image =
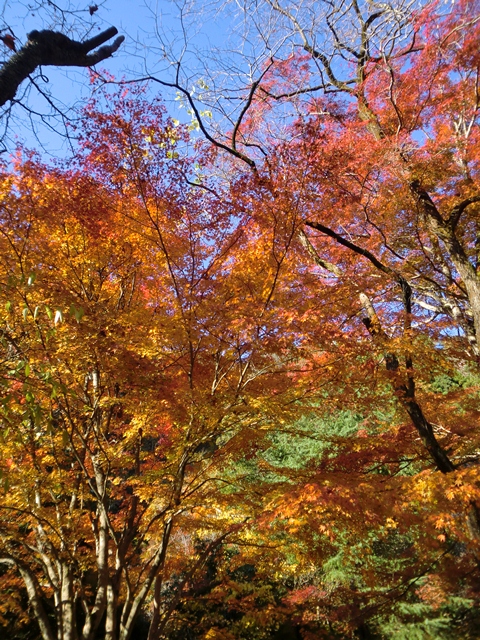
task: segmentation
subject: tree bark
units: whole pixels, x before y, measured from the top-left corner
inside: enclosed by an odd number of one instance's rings
[[[469,198],[461,205],[454,208],[448,220],[444,220],[433,201],[417,180],[410,182],[410,189],[417,203],[419,210],[431,232],[435,234],[437,238],[443,242],[454,265],[464,284],[473,317],[477,350],[480,349],[480,280],[475,268],[470,261],[463,247],[455,234],[456,225],[461,214],[468,205],[479,201],[479,197]]]
[[[43,640],[56,640],[43,605],[42,600],[39,594],[40,589],[35,574],[24,564],[13,558],[5,557],[7,558],[0,558],[0,563],[2,563],[17,567],[25,585],[27,591],[29,602],[32,608],[40,629],[41,636]]]
[[[444,450],[436,439],[432,426],[428,421],[423,413],[422,409],[415,396],[415,383],[412,375],[407,371],[406,380],[402,375],[398,358],[395,353],[388,352],[388,338],[385,334],[371,302],[365,294],[360,294],[360,299],[368,315],[363,321],[373,339],[380,343],[385,352],[386,368],[391,373],[394,389],[400,403],[406,411],[412,422],[437,469],[443,473],[454,471],[455,467]],[[411,362],[407,364],[407,369],[411,369]],[[404,312],[409,315],[408,307]]]

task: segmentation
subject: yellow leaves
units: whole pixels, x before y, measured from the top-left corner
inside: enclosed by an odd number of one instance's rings
[[[8,242],[0,237],[2,280],[9,283],[0,305],[16,344],[29,355],[20,357],[10,345],[2,380],[13,397],[10,417],[18,442],[1,441],[1,452],[16,491],[4,499],[34,506],[32,480],[35,472],[57,502],[44,508],[45,516],[70,509],[81,519],[94,521],[98,510],[97,481],[116,535],[108,542],[114,552],[117,539],[136,541],[126,552],[134,573],[144,571],[165,535],[167,521],[175,520],[164,583],[185,571],[186,559],[196,554],[195,543],[252,520],[251,528],[235,530],[234,542],[264,570],[301,575],[300,567],[321,567],[325,550],[362,538],[349,552],[363,561],[373,547],[372,536],[385,539],[384,551],[409,530],[414,541],[424,523],[440,542],[458,529],[467,503],[479,497],[478,474],[473,468],[442,476],[428,467],[411,432],[399,430],[393,409],[394,393],[379,387],[373,344],[358,330],[357,288],[375,291],[374,303],[390,295],[379,315],[393,326],[387,348],[403,356],[418,342],[421,355],[427,351],[416,336],[401,337],[397,327],[398,290],[368,272],[365,263],[315,237],[317,247],[359,281],[333,284],[303,262],[305,257],[292,246],[300,222],[286,173],[282,191],[270,199],[268,188],[256,204],[247,177],[228,203],[202,189],[191,189],[166,169],[177,161],[175,149],[181,130],[161,131],[131,119],[138,128],[130,153],[121,141],[106,165],[104,148],[93,150],[87,166],[103,178],[58,172],[57,179],[37,168],[37,181],[27,176],[17,194],[1,195],[18,217]],[[332,407],[336,433],[322,436],[326,446],[308,466],[284,471],[257,456],[271,444],[265,434],[287,429],[304,412],[324,414]],[[339,408],[363,411],[361,428],[341,436]],[[361,244],[376,250],[376,234],[359,236]],[[343,221],[342,199],[331,211],[335,224]],[[80,483],[86,506],[77,506],[74,495]],[[206,638],[225,638],[223,631],[210,627]],[[389,224],[390,208],[379,216],[383,225]],[[152,167],[160,148],[164,163]],[[373,408],[384,416],[368,420]],[[84,536],[94,550],[91,529]],[[134,174],[129,164],[133,159],[140,163]],[[28,238],[23,231],[27,220],[32,229]],[[290,567],[281,553],[288,546]],[[427,382],[417,385],[418,394],[428,388]],[[21,260],[24,245],[29,264]],[[238,589],[233,578],[226,586]]]
[[[394,518],[388,517],[385,522],[385,527],[392,530],[393,528],[393,530],[398,528],[398,523]]]
[[[454,500],[456,498],[457,494],[457,493],[454,488],[449,488],[451,489],[447,489],[445,493],[446,497],[450,500]]]
[[[446,515],[435,518],[435,528],[437,529],[441,529],[445,528],[449,523],[450,525],[450,517],[449,519]]]
[[[222,629],[216,628],[210,628],[204,636],[205,640],[234,640],[235,636],[228,632]]]
[[[130,449],[138,442],[141,437],[142,433],[142,427],[147,421],[149,417],[141,415],[139,416],[135,416],[131,421],[129,425],[122,430],[122,445],[126,449]]]

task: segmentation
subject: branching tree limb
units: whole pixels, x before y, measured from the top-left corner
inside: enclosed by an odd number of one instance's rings
[[[401,404],[407,412],[437,468],[443,473],[448,473],[456,469],[447,454],[442,448],[436,439],[432,426],[426,418],[421,407],[416,398],[414,381],[412,369],[413,365],[411,355],[407,355],[406,362],[407,375],[405,380],[400,368],[400,364],[397,355],[388,349],[388,337],[382,329],[380,321],[370,300],[366,294],[360,293],[360,299],[368,316],[363,321],[367,329],[373,338],[380,343],[385,353],[386,367],[391,373],[396,394]],[[394,279],[401,288],[406,320],[405,331],[406,335],[410,332],[411,304],[411,287],[405,278],[390,267],[381,262],[376,256],[366,249],[355,244],[346,239],[328,227],[316,222],[307,221],[306,225],[321,232],[357,254],[366,258],[380,271]]]
[[[108,58],[120,47],[124,40],[124,36],[118,36],[111,45],[103,45],[119,32],[115,27],[111,27],[94,37],[82,42],[72,40],[62,33],[48,30],[33,31],[29,34],[27,43],[6,62],[0,70],[0,106],[13,99],[21,83],[40,66],[64,66],[91,67]],[[97,47],[99,47],[96,51],[92,51]]]

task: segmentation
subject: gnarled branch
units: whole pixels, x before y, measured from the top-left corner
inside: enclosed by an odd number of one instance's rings
[[[6,62],[0,70],[0,106],[13,99],[21,83],[40,66],[67,66],[90,67],[111,56],[120,46],[124,40],[124,36],[118,36],[111,45],[103,45],[119,32],[115,27],[111,27],[94,37],[83,42],[74,41],[62,33],[49,30],[33,31],[28,35],[28,42]],[[99,47],[96,51],[92,52],[95,47]]]

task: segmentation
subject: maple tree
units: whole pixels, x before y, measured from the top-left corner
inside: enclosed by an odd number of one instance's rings
[[[264,16],[276,14],[280,25],[274,35],[283,43],[275,49],[261,33],[265,59],[251,66],[258,74],[243,90],[244,102],[238,107],[239,88],[232,89],[232,128],[215,137],[206,126],[199,106],[193,111],[197,122],[219,154],[226,151],[249,167],[234,183],[244,206],[256,207],[255,216],[268,215],[276,226],[295,216],[297,231],[290,250],[305,293],[322,322],[313,335],[324,345],[325,331],[331,331],[330,356],[336,351],[336,365],[323,367],[323,409],[352,408],[365,418],[357,438],[335,439],[337,454],[311,462],[314,469],[300,478],[296,474],[274,494],[266,531],[291,527],[294,544],[304,548],[306,559],[322,568],[334,549],[314,553],[319,532],[343,541],[361,537],[363,543],[352,547],[362,560],[363,587],[376,583],[377,595],[386,590],[370,542],[375,540],[387,550],[397,535],[412,563],[400,571],[387,603],[433,568],[447,591],[448,575],[474,575],[480,536],[478,458],[478,337],[480,332],[478,257],[478,115],[479,109],[478,2],[457,2],[450,9],[432,2],[424,9],[374,3],[294,4],[269,1],[255,6],[254,27],[273,23]],[[358,621],[366,598],[373,602],[376,595],[357,586],[338,590],[344,608]],[[218,105],[225,94],[215,97],[202,80],[200,102]],[[462,541],[466,550],[452,560],[450,540]],[[307,605],[307,612],[329,600],[324,594]],[[196,97],[177,85],[194,109]],[[439,392],[441,376],[446,376],[447,394]],[[457,382],[462,375],[471,380],[466,385]],[[471,583],[469,595],[479,599]],[[245,5],[245,18],[248,23],[250,6]],[[285,56],[285,41],[292,44]]]
[[[44,639],[159,637],[239,638],[301,633],[305,637],[381,637],[382,633],[441,634],[478,609],[479,498],[478,364],[480,319],[478,261],[478,125],[480,61],[475,3],[457,2],[447,11],[434,4],[413,12],[370,3],[326,10],[331,51],[301,23],[309,11],[296,13],[275,1],[262,6],[282,16],[303,48],[267,60],[257,80],[245,90],[245,103],[231,132],[216,139],[204,126],[191,93],[182,93],[208,142],[193,145],[186,128],[167,118],[160,104],[147,104],[140,91],[107,96],[110,109],[89,104],[79,131],[82,146],[68,168],[45,166],[34,156],[19,156],[15,171],[2,173],[2,420],[1,563],[7,568],[1,578],[10,595],[0,612],[7,626],[15,615],[25,623],[27,601]]]
[[[473,570],[479,537],[478,418],[477,381],[465,394],[452,383],[450,401],[437,393],[432,381],[441,370],[477,372],[479,322],[477,314],[478,276],[478,157],[479,59],[476,44],[478,37],[478,4],[458,2],[445,16],[434,4],[411,16],[409,28],[414,32],[407,43],[398,37],[398,47],[375,33],[374,24],[382,20],[384,10],[366,7],[356,49],[337,40],[338,48],[350,61],[346,79],[307,40],[293,13],[287,13],[307,52],[280,63],[259,95],[259,119],[268,117],[277,102],[294,99],[301,114],[291,126],[291,142],[277,144],[261,135],[255,140],[255,113],[246,131],[246,140],[274,148],[263,174],[271,185],[272,197],[296,207],[306,224],[298,239],[318,267],[318,283],[328,282],[331,297],[344,307],[339,318],[350,335],[344,341],[346,364],[341,373],[344,394],[332,389],[332,398],[371,416],[366,422],[364,446],[347,441],[347,458],[325,463],[325,470],[301,491],[294,503],[289,496],[280,502],[279,513],[285,513],[285,505],[298,504],[292,520],[303,519],[309,532],[322,526],[304,505],[308,500],[313,511],[326,510],[326,521],[340,526],[340,513],[349,518],[356,507],[367,509],[371,523],[364,535],[367,541],[384,507],[384,526],[414,539],[415,519],[425,519],[416,506],[419,495],[431,502],[430,513],[417,531],[435,538],[433,523],[442,542],[451,535],[469,542],[470,558],[461,557],[465,573]],[[405,477],[401,470],[402,460],[414,458],[415,430],[437,472],[417,466],[418,474]],[[322,82],[314,74],[313,60],[323,66],[325,85],[346,95],[346,102],[327,95],[317,97],[306,89]],[[371,406],[385,409],[393,404],[405,413],[374,421]],[[385,491],[397,496],[399,511],[383,501],[374,502]],[[383,463],[389,480],[371,478],[375,463]],[[355,489],[340,476],[355,472],[363,479]],[[428,558],[428,537],[422,541],[424,561]],[[393,440],[396,451],[384,446],[385,438]],[[303,76],[300,86],[297,69],[301,63]],[[355,389],[361,389],[362,396],[351,399]],[[446,573],[456,573],[448,560]],[[365,576],[373,564],[365,560]],[[341,506],[331,505],[336,493]],[[417,561],[416,576],[422,572]]]
[[[43,639],[131,638],[139,619],[148,615],[149,639],[163,636],[184,588],[221,542],[241,529],[251,516],[256,503],[239,479],[224,480],[221,469],[231,459],[259,446],[267,429],[299,412],[295,401],[302,395],[302,384],[291,385],[291,370],[302,344],[291,342],[283,329],[285,319],[304,312],[300,291],[291,292],[287,279],[280,278],[270,245],[291,242],[291,235],[264,233],[248,212],[242,212],[215,188],[195,185],[193,160],[183,157],[188,145],[188,133],[165,118],[163,108],[122,94],[108,116],[88,106],[82,132],[83,148],[69,170],[43,166],[36,157],[18,158],[16,170],[2,174],[2,421],[1,563],[10,570],[1,578],[17,590],[20,578]],[[244,501],[238,504],[224,487],[240,486]],[[7,601],[4,622],[13,604]]]

